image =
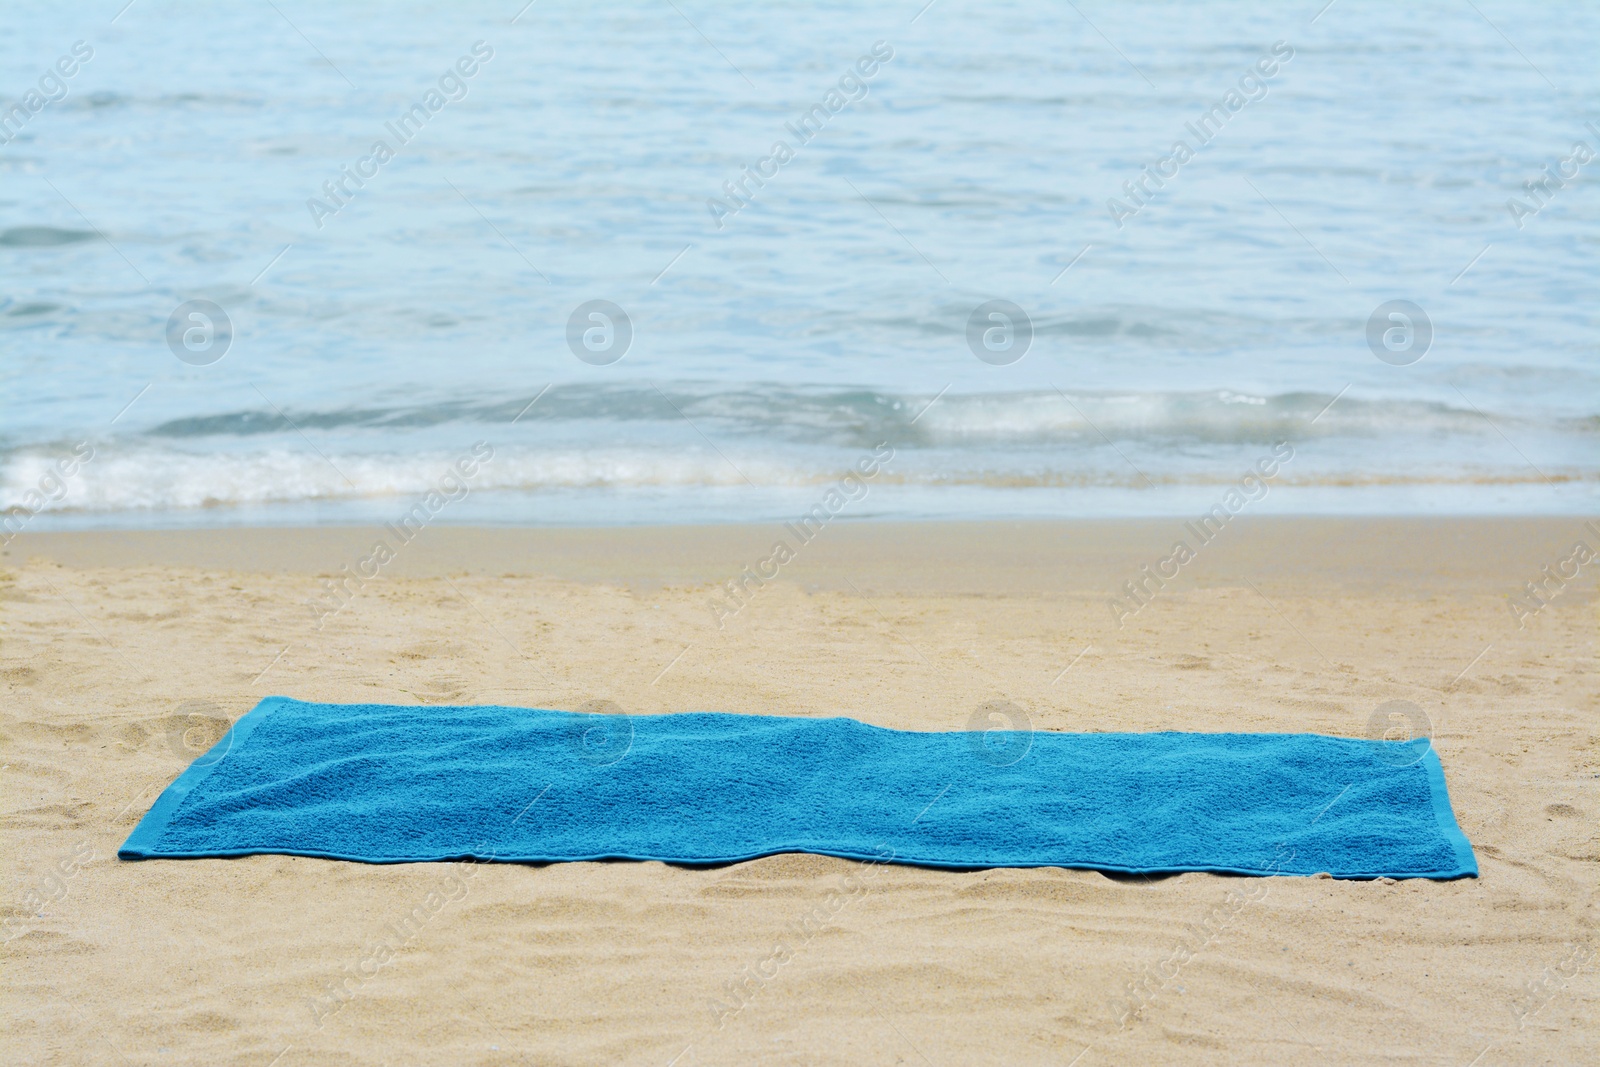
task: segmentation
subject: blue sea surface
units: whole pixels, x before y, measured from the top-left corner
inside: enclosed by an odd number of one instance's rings
[[[1249,502],[1260,513],[1592,513],[1600,501],[1600,196],[1600,8],[1584,3],[1182,3],[626,4],[506,3],[10,3],[0,23],[0,508],[27,529],[370,521],[400,514],[481,441],[493,451],[437,521],[534,524],[769,521],[803,512],[882,446],[893,451],[842,517],[957,518],[1175,514],[1207,509],[1286,442],[1293,452]]]

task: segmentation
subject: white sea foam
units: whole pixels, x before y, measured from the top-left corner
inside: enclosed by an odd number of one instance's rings
[[[324,441],[320,450],[278,442],[262,448],[207,452],[143,441],[98,443],[93,461],[82,466],[40,513],[181,511],[323,502],[373,501],[423,494],[433,486],[459,449],[414,453],[337,450]],[[744,447],[725,442],[720,451],[705,446],[581,448],[501,443],[470,484],[473,492],[511,493],[728,490],[787,490],[834,482],[851,468],[853,454],[844,449]],[[941,489],[1038,490],[1107,487],[1150,491],[1165,486],[1224,485],[1236,479],[1244,451],[1219,448],[1181,464],[1160,463],[1161,454],[1125,443],[1119,450],[1106,447],[1097,438],[1079,445],[1020,452],[1006,448],[899,447],[895,463],[877,479],[883,485]],[[1365,463],[1361,470],[1341,460],[1337,450],[1319,455],[1313,446],[1301,446],[1306,460],[1284,484],[1305,486],[1510,485],[1541,483],[1546,477],[1563,484],[1600,484],[1594,464],[1536,470],[1525,465]],[[56,454],[46,449],[12,453],[0,465],[0,508],[19,503],[52,469]],[[975,420],[986,439],[993,439],[986,422]]]
[[[1336,397],[1323,394],[1022,392],[932,396],[748,386],[733,390],[682,383],[653,388],[565,386],[552,390],[530,409],[526,400],[454,401],[407,407],[230,411],[161,421],[143,431],[93,439],[94,456],[40,508],[37,488],[72,444],[25,445],[0,454],[0,507],[32,500],[31,510],[63,513],[143,513],[381,500],[426,491],[466,440],[492,441],[496,457],[474,478],[473,491],[523,494],[783,490],[831,482],[848,470],[861,449],[890,442],[898,456],[879,484],[933,490],[1130,489],[1227,484],[1266,441],[1293,440],[1303,455],[1287,484],[1324,487],[1516,485],[1538,481],[1591,486],[1600,479],[1594,419],[1534,420],[1416,400]],[[1509,432],[1540,457],[1534,462],[1504,446]],[[690,495],[674,513],[694,512]]]

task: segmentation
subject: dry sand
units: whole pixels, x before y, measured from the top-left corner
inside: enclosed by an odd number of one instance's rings
[[[178,1064],[737,1063],[1263,1063],[1571,1064],[1600,1062],[1600,948],[1595,565],[1519,631],[1505,599],[1589,533],[1578,520],[1239,520],[1120,630],[1105,602],[1181,533],[1177,522],[831,526],[718,630],[710,589],[768,553],[775,527],[561,531],[429,529],[320,631],[305,603],[323,575],[364,556],[374,533],[349,530],[22,535],[0,556],[0,674],[4,678],[5,1062]],[[1043,730],[1311,731],[1360,737],[1380,702],[1409,699],[1425,711],[1483,877],[1447,883],[1228,878],[1202,874],[1140,880],[1060,869],[950,873],[791,854],[709,870],[650,863],[378,866],[267,856],[235,860],[118,862],[114,850],[194,750],[264,694],[330,701],[523,704],[569,709],[607,699],[634,713],[707,709],[812,716],[843,714],[888,727],[959,730],[981,703],[1012,700]],[[403,940],[389,930],[439,890],[452,898]],[[1149,1003],[1120,1024],[1111,1001],[1148,974]],[[788,933],[807,913],[832,916],[808,941]],[[830,899],[852,871],[866,876],[866,890]],[[1205,938],[1173,975],[1173,946]],[[378,968],[371,951],[387,938],[394,955]]]

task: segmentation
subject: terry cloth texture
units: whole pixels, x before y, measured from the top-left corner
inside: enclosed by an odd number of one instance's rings
[[[615,716],[505,707],[335,705],[267,697],[161,795],[118,853],[124,859],[225,857],[269,852],[377,863],[465,859],[518,862],[626,859],[708,865],[794,851],[947,868],[1058,866],[1135,873],[1190,871],[1443,879],[1478,874],[1473,852],[1453,816],[1439,759],[1427,740],[1387,742],[1304,734],[1188,733],[906,732],[855,721],[715,713]]]

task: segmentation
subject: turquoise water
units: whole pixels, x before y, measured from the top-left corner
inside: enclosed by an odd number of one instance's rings
[[[175,4],[140,0],[129,8],[7,3],[0,43],[0,151],[0,503],[31,528],[360,521],[400,514],[479,441],[494,450],[438,521],[580,523],[770,520],[802,512],[885,442],[894,455],[840,514],[855,518],[1176,514],[1209,507],[1284,440],[1294,454],[1249,507],[1275,512],[1592,512],[1600,501],[1599,204],[1599,10],[1590,5],[1412,4],[964,4],[840,6],[481,4]],[[1009,323],[973,312],[993,300],[1021,310]],[[1374,312],[1397,299],[1422,309],[1400,321]]]

